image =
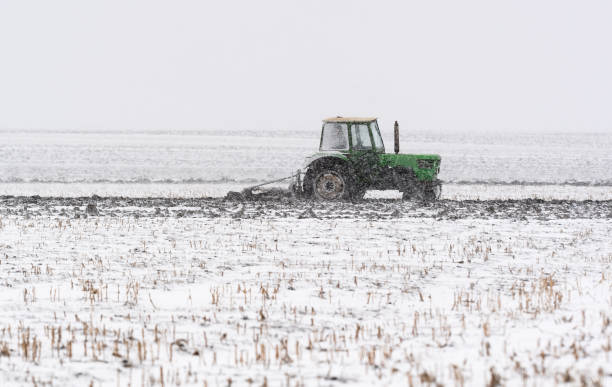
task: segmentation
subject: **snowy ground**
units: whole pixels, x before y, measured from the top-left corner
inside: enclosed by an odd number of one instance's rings
[[[219,183],[215,184],[205,183],[107,183],[1,183],[0,188],[0,195],[30,196],[77,197],[97,195],[102,196],[147,197],[224,197],[228,191],[239,191],[258,182],[242,183]],[[444,183],[442,197],[447,199],[460,200],[522,199],[537,198],[547,200],[557,199],[562,200],[612,200],[612,186],[584,186],[564,184],[540,184],[536,185],[522,184],[464,184]],[[397,191],[368,191],[366,198],[401,198],[401,194]],[[278,184],[271,187],[287,188],[288,184]]]
[[[335,205],[300,203],[227,203],[218,199],[4,198],[0,198],[0,375],[1,385],[71,386],[236,385],[271,386],[326,385],[477,385],[612,384],[612,244],[612,201],[467,201],[445,200],[427,207],[387,200]],[[95,201],[99,215],[87,215],[86,205]]]

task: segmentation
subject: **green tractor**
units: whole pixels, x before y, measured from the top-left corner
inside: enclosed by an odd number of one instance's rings
[[[426,154],[399,154],[399,129],[396,121],[394,130],[395,153],[386,153],[376,118],[335,117],[323,120],[319,151],[306,159],[303,170],[298,172],[291,186],[293,192],[297,197],[327,201],[344,200],[359,200],[363,198],[367,190],[400,190],[403,199],[414,199],[432,202],[441,196],[441,182],[437,178],[441,161],[440,155]]]

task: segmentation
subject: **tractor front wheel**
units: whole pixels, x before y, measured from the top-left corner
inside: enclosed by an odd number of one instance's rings
[[[432,202],[440,199],[442,187],[440,183],[431,183],[433,184],[428,184],[421,187],[421,188],[418,192],[418,196],[420,200],[427,202]]]
[[[354,189],[351,196],[353,201],[363,201],[365,196],[367,192],[367,190],[363,189]]]
[[[428,202],[432,202],[440,199],[442,189],[441,184],[437,183],[429,183],[409,188],[405,188],[402,192],[402,200],[408,200],[415,199],[419,201]]]

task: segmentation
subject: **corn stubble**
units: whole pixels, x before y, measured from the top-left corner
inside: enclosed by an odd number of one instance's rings
[[[0,220],[0,308],[0,379],[9,384],[34,385],[227,386],[372,385],[481,385],[574,383],[599,386],[611,382],[612,300],[610,222],[563,221],[522,223],[506,220],[480,220],[444,221],[408,219],[389,221],[266,219],[137,219],[133,217],[72,219],[5,217]]]

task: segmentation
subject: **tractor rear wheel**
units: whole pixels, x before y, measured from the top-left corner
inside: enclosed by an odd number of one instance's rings
[[[342,200],[347,200],[350,196],[350,184],[344,172],[338,168],[326,168],[319,171],[316,175],[313,181],[313,189],[315,198],[319,200],[329,201]]]

